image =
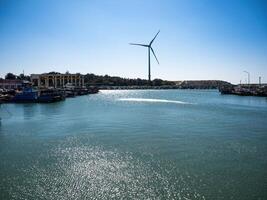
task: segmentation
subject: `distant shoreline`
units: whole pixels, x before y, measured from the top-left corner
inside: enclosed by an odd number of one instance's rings
[[[129,86],[121,85],[99,85],[97,86],[99,89],[106,90],[127,89],[218,89],[222,86],[226,85],[228,86],[232,86],[232,84],[228,82],[224,81],[216,80],[206,80],[194,81],[190,80],[192,81],[182,81],[172,82],[173,84],[153,85],[127,85]]]
[[[101,90],[151,90],[149,89],[156,90],[168,90],[179,89],[184,90],[189,89],[193,90],[195,89],[199,89],[208,90],[206,89],[215,90],[220,88],[208,88],[210,87],[204,88],[182,88],[178,86],[99,86],[98,89]]]

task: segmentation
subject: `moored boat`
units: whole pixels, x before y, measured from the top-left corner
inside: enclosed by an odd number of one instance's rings
[[[24,88],[22,91],[16,92],[15,96],[11,99],[12,102],[21,103],[32,103],[37,102],[38,98],[38,91],[35,90],[31,88]]]
[[[66,97],[73,97],[77,96],[77,92],[73,89],[65,89],[65,93]]]
[[[38,98],[38,102],[43,103],[49,103],[58,101],[65,100],[65,95],[59,90],[52,89],[48,89],[46,90],[41,90]]]
[[[10,100],[14,97],[8,94],[0,94],[0,103],[3,103],[10,102]]]

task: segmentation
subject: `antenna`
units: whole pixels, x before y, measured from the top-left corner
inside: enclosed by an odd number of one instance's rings
[[[141,46],[149,48],[148,49],[148,78],[150,85],[151,83],[151,71],[150,56],[150,52],[152,51],[153,54],[158,64],[159,64],[159,62],[154,51],[152,47],[152,44],[158,35],[160,31],[161,30],[159,30],[152,40],[150,42],[147,46],[147,44],[131,43],[128,44],[132,45]]]

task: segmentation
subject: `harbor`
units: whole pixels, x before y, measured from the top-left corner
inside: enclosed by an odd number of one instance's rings
[[[52,72],[53,73],[35,74],[30,76],[30,80],[12,80],[4,79],[0,80],[0,103],[50,103],[64,100],[67,98],[71,98],[84,95],[95,94],[99,92],[99,90],[157,90],[180,89],[216,89],[223,95],[227,95],[252,96],[267,97],[267,84],[244,84],[234,85],[226,81],[214,80],[198,80],[176,81],[165,81],[158,79],[153,80],[150,84],[144,80],[142,83],[137,85],[141,81],[137,80],[126,79],[123,84],[119,82],[111,82],[113,77],[104,77],[99,82],[99,77],[95,76],[99,84],[96,84],[94,79],[88,80],[87,75],[75,74],[68,74],[70,73],[63,74]],[[117,81],[119,77],[114,77]]]
[[[82,75],[78,74],[64,74],[54,73],[50,74],[32,75],[30,81],[24,80],[0,80],[0,102],[3,103],[50,103],[65,100],[65,98],[80,96],[85,95],[98,93],[98,88],[91,86],[86,87],[84,84],[84,79]]]
[[[190,0],[86,0],[64,1],[38,0],[0,0],[0,200],[267,200],[267,56],[267,0],[232,1],[228,0]]]
[[[62,89],[56,89],[52,88],[35,90],[36,89],[28,88],[24,88],[21,90],[1,90],[0,93],[0,102],[3,103],[50,103],[65,100],[65,98],[67,98],[85,95],[98,93],[98,88],[93,87],[91,88],[78,88],[68,89],[70,88]]]

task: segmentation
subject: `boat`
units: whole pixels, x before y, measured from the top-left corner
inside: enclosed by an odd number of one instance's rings
[[[98,87],[92,87],[94,86],[88,88],[88,94],[95,94],[99,92],[99,91]]]
[[[10,100],[14,97],[8,94],[0,94],[0,103],[3,103],[10,102]]]
[[[66,97],[73,97],[77,96],[77,92],[75,90],[69,89],[65,89],[65,93]]]
[[[63,100],[65,100],[65,95],[61,92],[63,91],[52,89],[47,89],[45,90],[41,90],[38,98],[38,102],[41,103],[48,103],[55,102]]]
[[[32,103],[37,102],[38,98],[38,91],[31,88],[25,88],[21,91],[16,92],[15,96],[11,99],[11,102],[20,103]]]
[[[66,97],[73,97],[77,96],[77,91],[75,89],[75,85],[74,87],[71,83],[67,83],[64,88],[65,93]]]

